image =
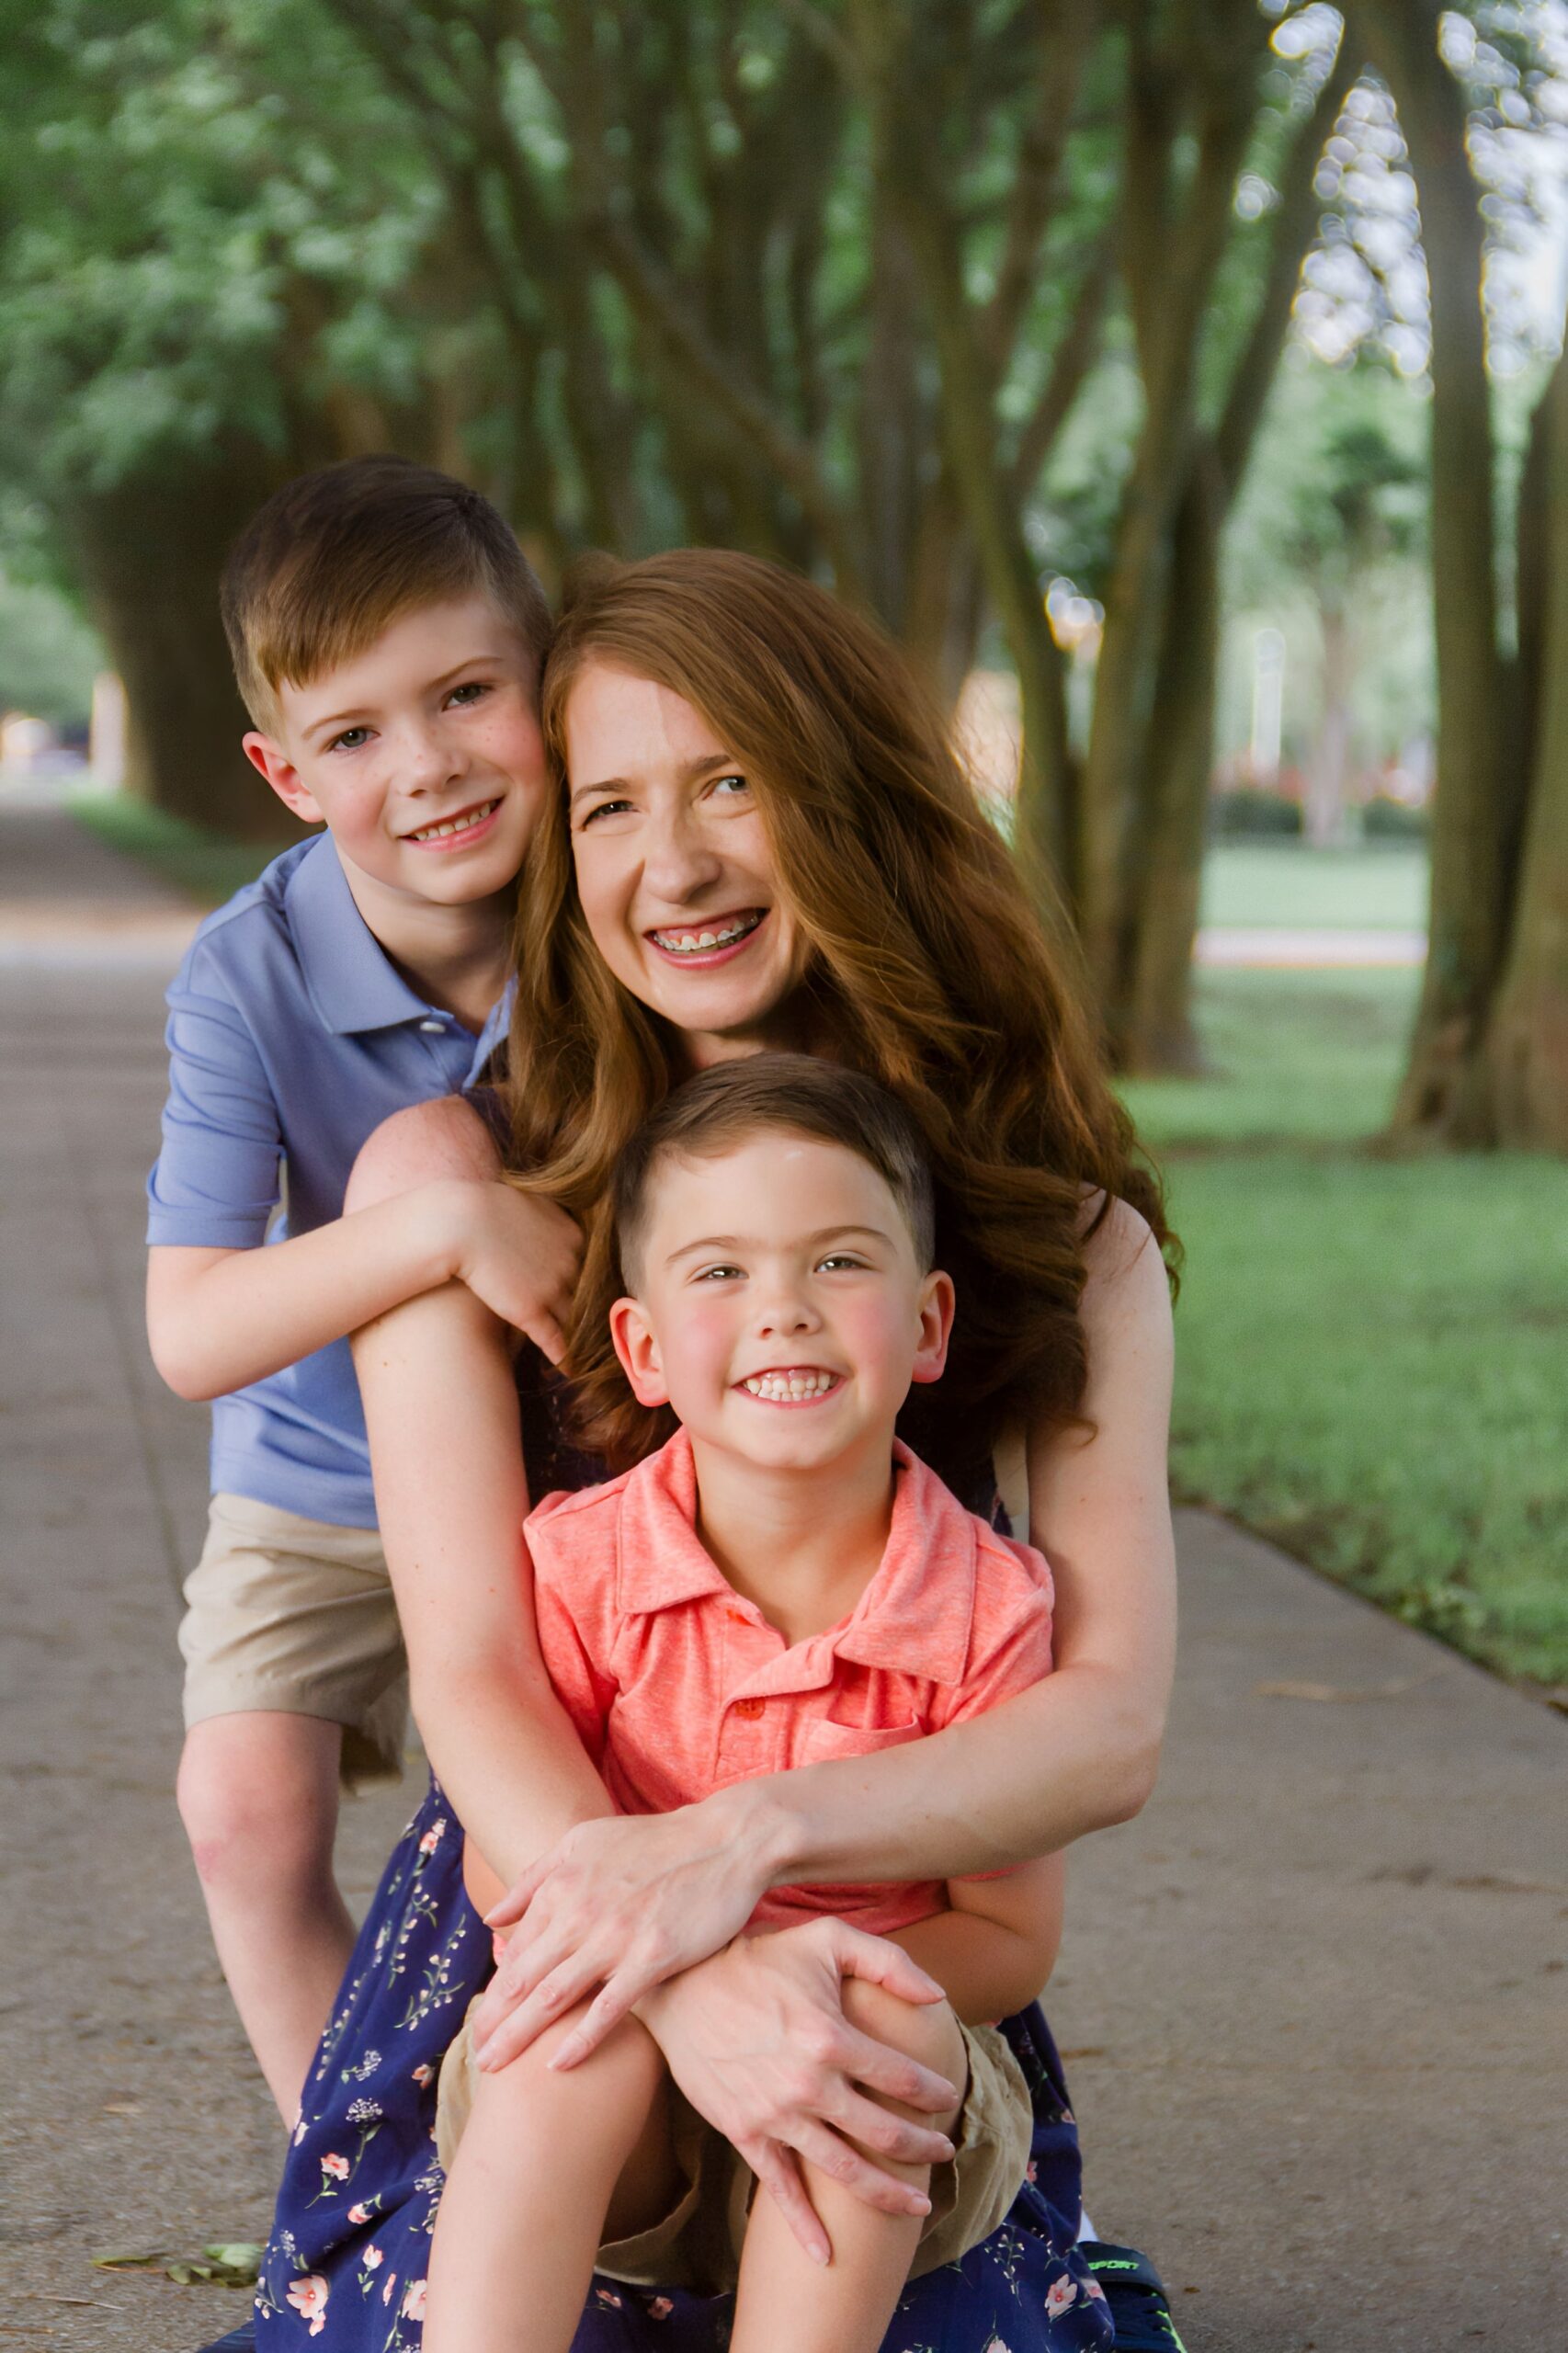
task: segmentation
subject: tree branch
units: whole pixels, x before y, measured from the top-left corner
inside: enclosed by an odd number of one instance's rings
[[[1101,327],[1111,280],[1109,231],[1095,241],[1066,322],[1059,336],[1045,386],[1020,431],[1010,471],[1011,494],[1017,502],[1027,498],[1097,355]]]
[[[1338,54],[1307,117],[1299,128],[1280,176],[1279,200],[1274,215],[1264,286],[1253,324],[1235,366],[1214,438],[1227,499],[1237,488],[1274,379],[1315,212],[1314,180],[1321,153],[1357,73],[1356,56],[1347,35],[1342,34]]]
[[[1037,281],[1040,244],[1058,199],[1062,159],[1085,67],[1100,30],[1098,0],[1036,0],[1040,22],[1036,107],[1026,129],[1010,194],[1003,252],[994,292],[977,324],[999,380],[1006,373]]]

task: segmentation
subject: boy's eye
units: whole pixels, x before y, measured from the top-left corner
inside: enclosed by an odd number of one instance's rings
[[[488,681],[470,681],[452,689],[449,701],[460,708],[472,707],[493,692]]]
[[[361,747],[369,739],[370,731],[362,725],[345,730],[331,740],[327,747],[329,752],[337,750],[353,751]]]
[[[835,1252],[827,1255],[818,1261],[819,1270],[843,1270],[862,1271],[866,1269],[867,1262],[864,1258],[851,1252]]]
[[[733,1264],[722,1263],[701,1267],[694,1272],[693,1280],[699,1283],[717,1280],[744,1279],[744,1269]]]

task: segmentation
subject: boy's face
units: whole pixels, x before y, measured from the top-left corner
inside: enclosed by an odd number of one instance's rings
[[[639,1297],[619,1301],[610,1316],[615,1344],[636,1395],[646,1404],[670,1404],[695,1440],[761,1466],[802,1470],[832,1464],[867,1439],[884,1445],[912,1381],[934,1381],[942,1372],[954,1303],[949,1278],[920,1268],[903,1212],[881,1176],[849,1149],[790,1133],[767,1130],[715,1158],[662,1160],[653,1176],[642,1240]]]
[[[301,686],[284,682],[278,692],[281,722],[276,737],[253,731],[243,739],[247,755],[295,815],[328,825],[350,873],[399,898],[456,906],[494,896],[514,881],[548,790],[537,716],[537,660],[485,596],[475,596],[418,609],[395,620],[367,651]]]

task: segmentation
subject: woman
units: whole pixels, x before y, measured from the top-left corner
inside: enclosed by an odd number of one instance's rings
[[[678,1815],[616,1821],[537,1664],[518,1531],[528,1498],[507,1336],[466,1290],[427,1293],[362,1335],[357,1349],[386,1543],[410,1654],[415,1711],[440,1779],[382,1881],[306,2093],[261,2294],[261,2343],[288,2341],[290,2321],[344,2348],[414,2345],[437,2186],[428,2143],[435,2069],[489,1962],[488,1938],[461,1896],[453,1813],[513,1893],[517,1927],[480,2028],[497,2063],[596,1984],[591,2036],[636,2001],[691,2101],[738,2145],[808,2245],[821,2237],[791,2159],[800,2151],[881,2205],[905,2195],[869,2152],[920,2162],[932,2144],[864,2090],[935,2109],[940,2095],[910,2064],[847,2028],[838,1990],[846,1973],[898,1981],[896,1951],[826,1923],[814,1954],[784,1961],[738,1934],[767,1884],[981,1871],[1042,1852],[1137,1811],[1152,1783],[1171,1667],[1174,1579],[1164,1471],[1170,1335],[1160,1199],[1103,1080],[1072,992],[928,708],[882,638],[806,582],[744,556],[689,551],[584,574],[569,598],[543,684],[546,734],[566,790],[529,857],[519,909],[519,983],[506,1099],[514,1166],[585,1220],[589,1243],[569,1352],[591,1442],[611,1457],[642,1442],[609,1409],[603,1315],[609,1268],[596,1207],[616,1150],[649,1104],[691,1066],[774,1044],[836,1054],[876,1072],[921,1120],[940,1180],[943,1259],[959,1283],[960,1336],[931,1414],[909,1435],[967,1501],[994,1493],[990,1466],[1011,1403],[1026,1398],[1028,1533],[1051,1557],[1058,1592],[1058,1671],[990,1716],[874,1759],[743,1785]],[[889,2347],[1101,2344],[1104,2312],[1071,2245],[1078,2222],[1076,2138],[1039,2010],[1008,2026],[1038,2091],[1034,2178],[996,2238],[911,2290]],[[349,1206],[437,1176],[494,1176],[495,1151],[472,1112],[449,1104],[403,1116],[368,1147]],[[709,2307],[601,2289],[582,2345],[716,2344]],[[534,1488],[592,1474],[550,1453],[548,1401],[536,1384],[522,1415]]]

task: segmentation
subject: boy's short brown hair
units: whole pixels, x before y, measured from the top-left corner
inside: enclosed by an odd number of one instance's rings
[[[378,455],[336,463],[290,481],[263,506],[231,551],[222,581],[221,608],[241,696],[257,727],[276,732],[279,685],[305,683],[366,650],[393,620],[416,608],[483,592],[515,628],[529,650],[542,657],[552,622],[542,588],[502,515],[479,492],[439,472],[394,456]]]
[[[909,1112],[885,1086],[859,1071],[812,1055],[764,1052],[713,1065],[670,1092],[632,1136],[618,1159],[612,1181],[612,1211],[622,1279],[632,1286],[641,1279],[640,1247],[648,1196],[661,1162],[671,1157],[715,1157],[759,1131],[776,1131],[839,1145],[864,1160],[882,1176],[907,1222],[918,1265],[928,1271],[936,1257],[933,1178],[919,1129]]]

